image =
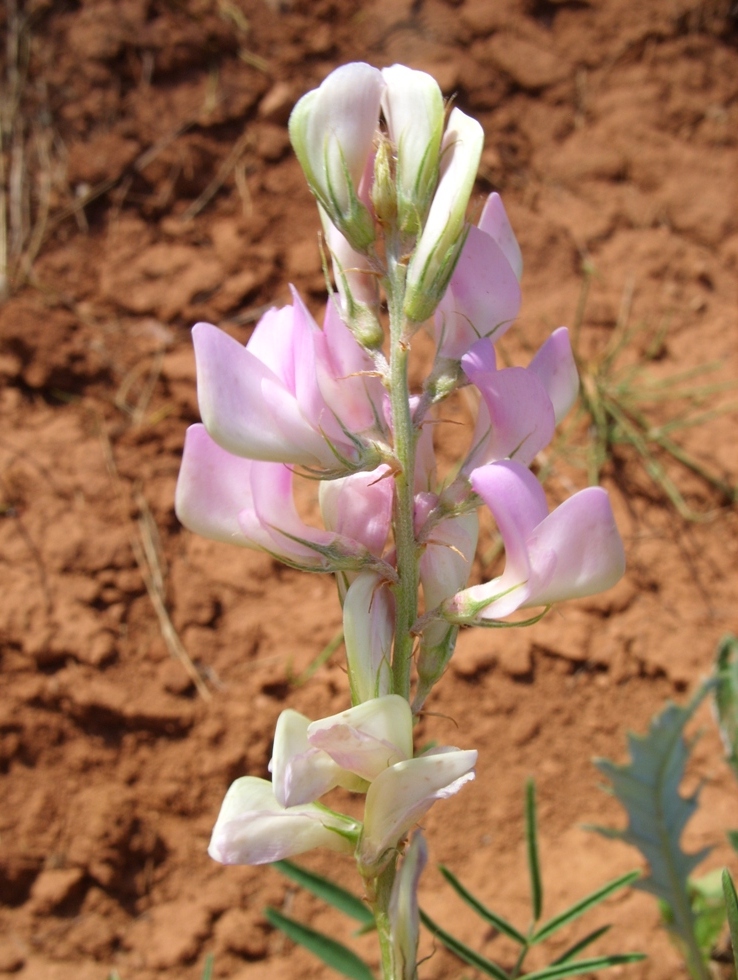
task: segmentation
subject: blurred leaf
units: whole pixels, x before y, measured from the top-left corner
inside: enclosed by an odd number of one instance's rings
[[[714,696],[718,723],[725,747],[727,760],[738,777],[738,639],[734,635],[728,634],[721,639],[716,651],[715,665],[716,681]]]
[[[608,883],[578,902],[562,913],[554,917],[540,927],[529,940],[531,946],[548,938],[561,928],[570,923],[620,889],[634,883],[640,876],[640,871],[632,871]]]
[[[671,930],[683,942],[692,975],[702,978],[708,976],[695,933],[695,918],[689,896],[688,877],[709,852],[709,847],[689,856],[681,850],[680,839],[685,826],[697,807],[698,790],[688,798],[681,797],[679,790],[690,749],[683,736],[684,727],[706,694],[709,685],[703,685],[685,708],[671,703],[658,715],[653,718],[647,736],[628,735],[631,763],[619,766],[606,759],[596,760],[596,765],[612,782],[615,795],[628,812],[629,824],[625,831],[596,827],[591,828],[611,838],[618,839],[637,847],[649,862],[650,874],[633,886],[650,892],[669,906],[672,915]]]
[[[208,954],[205,959],[205,961],[203,969],[202,980],[212,980],[213,969],[214,967],[214,954]]]
[[[363,926],[374,926],[374,916],[366,904],[356,896],[328,879],[298,866],[285,860],[272,863],[273,867],[291,880],[318,897],[333,907],[359,922]]]
[[[498,965],[475,951],[436,924],[426,913],[421,910],[420,914],[422,922],[437,939],[448,949],[465,962],[475,967],[483,973],[498,980],[511,980],[510,975]]]
[[[493,927],[521,945],[527,945],[528,939],[504,918],[491,911],[463,886],[453,874],[442,864],[439,868],[442,874],[463,901],[484,920]]]
[[[722,875],[722,885],[729,927],[733,952],[733,957],[737,976],[738,974],[738,896],[732,878],[727,870],[723,870]]]
[[[531,898],[534,922],[537,922],[541,915],[543,900],[543,892],[541,878],[537,836],[536,801],[534,780],[528,779],[526,786],[525,830],[527,854],[531,887]]]
[[[578,954],[610,930],[611,925],[605,925],[593,931],[569,948],[552,962],[552,966],[563,964],[571,960]]]
[[[726,836],[734,851],[738,852],[738,831],[727,831]]]
[[[266,908],[264,914],[271,925],[285,933],[293,942],[306,948],[326,964],[351,980],[375,980],[368,966],[351,950],[327,936],[286,916],[272,908]]]
[[[593,972],[597,970],[640,961],[646,958],[644,954],[638,953],[632,953],[598,957],[550,966],[545,969],[524,975],[520,980],[551,980]]]

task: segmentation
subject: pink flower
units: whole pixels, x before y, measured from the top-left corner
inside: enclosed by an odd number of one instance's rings
[[[577,396],[579,380],[566,328],[560,328],[551,335],[534,357],[528,368],[517,367],[497,369],[495,352],[491,340],[480,340],[461,359],[462,368],[469,379],[480,391],[482,399],[472,441],[473,449],[463,468],[466,473],[484,463],[509,458],[528,466],[553,437],[555,425],[569,410]]]
[[[193,331],[197,367],[198,397],[203,421],[211,437],[223,448],[236,455],[259,460],[288,463],[331,472],[363,467],[366,458],[375,456],[371,442],[379,434],[372,431],[380,410],[371,399],[383,399],[376,378],[371,377],[372,362],[354,339],[331,303],[322,332],[294,290],[294,305],[268,311],[259,322],[246,347],[212,325],[200,322]]]
[[[606,491],[598,487],[590,487],[573,495],[549,514],[545,494],[537,479],[528,469],[514,461],[503,461],[480,467],[471,474],[471,484],[493,513],[505,546],[506,562],[503,574],[487,583],[464,590],[442,604],[443,618],[452,623],[479,625],[504,618],[519,608],[546,606],[562,600],[587,596],[611,588],[622,576],[625,568],[623,548]]]
[[[292,494],[293,471],[283,464],[253,460],[231,454],[212,439],[202,424],[196,424],[187,429],[183,457],[175,495],[175,510],[180,521],[189,529],[208,538],[266,551],[290,565],[320,571],[334,571],[342,568],[358,570],[369,565],[376,565],[372,549],[381,551],[381,529],[370,523],[365,541],[359,524],[351,526],[361,538],[355,539],[334,531],[315,528],[304,523],[296,511]],[[361,494],[366,495],[367,474],[358,474]],[[350,498],[350,491],[344,487],[344,493]]]
[[[446,291],[435,314],[434,323],[439,358],[458,360],[481,338],[500,339],[518,314],[521,301],[519,279],[522,268],[519,248],[499,196],[495,193],[489,197],[478,226],[469,228],[466,240]]]

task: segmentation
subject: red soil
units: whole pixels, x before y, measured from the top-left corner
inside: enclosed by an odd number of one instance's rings
[[[341,627],[332,581],[279,568],[267,557],[198,539],[178,526],[172,504],[184,429],[198,417],[189,326],[199,318],[218,323],[244,341],[263,306],[286,301],[293,281],[318,313],[324,298],[314,206],[288,144],[285,121],[296,98],[344,61],[402,62],[428,70],[486,129],[486,146],[477,197],[499,188],[525,254],[524,308],[505,353],[523,362],[554,326],[574,321],[585,259],[596,269],[581,329],[586,352],[603,348],[630,294],[629,323],[642,326],[625,360],[644,356],[647,334],[668,327],[651,369],[658,378],[715,360],[717,381],[736,377],[738,52],[735,19],[716,0],[549,0],[394,0],[286,2],[258,0],[93,0],[60,4],[29,0],[20,12],[30,53],[21,105],[32,218],[43,235],[36,260],[15,268],[0,315],[0,515],[0,634],[3,692],[0,713],[0,976],[32,980],[102,980],[114,969],[122,980],[199,978],[206,953],[215,954],[215,976],[242,980],[328,977],[330,973],[266,925],[261,910],[270,903],[352,942],[348,928],[269,869],[221,868],[204,851],[226,786],[241,773],[265,775],[275,718],[287,703],[316,718],[347,706],[347,685],[340,650],[303,685],[293,682]],[[648,480],[634,455],[622,449],[604,469],[629,557],[626,579],[603,597],[564,605],[528,631],[466,632],[418,734],[480,750],[477,781],[424,820],[432,858],[421,892],[426,909],[490,956],[508,957],[504,942],[480,931],[443,884],[434,864],[444,861],[489,904],[525,928],[528,920],[521,806],[524,780],[533,774],[539,789],[546,910],[548,914],[639,862],[637,853],[584,832],[582,823],[623,824],[620,808],[599,791],[593,755],[624,758],[626,730],[641,730],[667,697],[684,695],[709,670],[715,643],[736,621],[737,514],[695,478],[675,474],[691,506],[712,515],[706,522],[687,524]],[[617,898],[589,921],[616,923],[597,951],[645,950],[650,960],[608,975],[666,980],[685,975],[649,896],[632,892]],[[706,714],[707,733],[694,751],[694,778],[704,780],[701,810],[688,829],[687,846],[716,845],[705,869],[731,861],[723,831],[736,825],[736,788]],[[684,445],[724,478],[736,484],[735,416],[720,415],[683,434]],[[587,482],[584,472],[557,456],[547,487],[556,501]],[[438,949],[420,970],[423,980],[474,975]],[[351,863],[314,853],[303,862],[353,886]],[[205,698],[169,648],[179,636]],[[35,210],[47,178],[49,221]],[[15,4],[7,3],[0,21],[10,35]],[[357,945],[371,959],[376,953],[370,936]]]

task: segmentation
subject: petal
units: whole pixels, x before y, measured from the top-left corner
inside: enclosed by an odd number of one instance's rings
[[[186,433],[182,460],[175,493],[175,511],[180,522],[190,530],[207,538],[254,548],[254,542],[245,535],[238,521],[238,513],[253,506],[250,483],[252,461],[231,454],[214,442],[203,425],[198,423],[189,427]]]
[[[342,783],[342,773],[340,767],[324,752],[311,746],[307,736],[310,719],[291,709],[286,709],[279,716],[275,730],[273,753],[268,769],[272,774],[272,783],[274,795],[280,806],[287,807],[313,802],[325,793]]]
[[[332,199],[340,210],[347,211],[350,201],[344,166],[356,189],[361,179],[367,158],[372,150],[384,84],[380,71],[364,63],[352,63],[340,67],[329,74],[318,89],[308,92],[296,105],[290,118],[289,129],[294,149],[310,183],[327,199]]]
[[[435,332],[442,356],[459,360],[479,338],[489,337],[497,340],[503,335],[518,315],[521,302],[521,293],[518,280],[505,254],[494,239],[475,227],[471,227],[448,287],[435,315]]]
[[[491,341],[483,340],[474,345],[461,361],[464,372],[480,391],[490,416],[491,430],[488,440],[474,455],[476,460],[494,461],[510,458],[528,466],[535,457],[553,438],[555,426],[554,407],[541,379],[532,370],[518,367],[495,370],[489,370]]]
[[[386,392],[379,378],[374,375],[374,365],[342,319],[335,302],[331,299],[327,306],[322,330],[316,341],[318,380],[324,398],[342,428],[357,435],[372,429],[380,428]]]
[[[562,327],[554,331],[538,351],[529,365],[528,369],[536,374],[541,381],[552,403],[557,424],[563,419],[575,402],[579,391],[579,377],[570,342],[568,328]]]
[[[319,568],[327,567],[326,558],[318,549],[334,548],[346,554],[353,553],[358,557],[367,554],[362,546],[337,534],[312,527],[304,523],[299,516],[295,507],[292,488],[293,473],[290,467],[278,463],[254,462],[251,472],[251,484],[253,499],[253,508],[239,513],[239,523],[243,532],[249,539],[259,541],[264,548],[284,560],[298,565]]]
[[[497,192],[493,192],[488,197],[478,223],[479,229],[487,234],[496,242],[503,252],[519,281],[522,277],[523,263],[521,251],[500,196]]]
[[[386,87],[381,101],[390,139],[397,149],[397,180],[399,221],[401,229],[416,233],[425,214],[437,179],[439,155],[444,123],[444,104],[441,90],[433,77],[425,73],[397,64],[381,70]]]
[[[271,308],[258,321],[246,345],[246,350],[264,364],[283,384],[288,391],[294,394],[295,390],[294,365],[294,311],[292,305],[279,308]]]
[[[254,777],[242,777],[234,782],[228,790],[215,825],[208,850],[211,858],[224,864],[246,864],[253,865],[269,863],[302,853],[315,847],[324,846],[338,852],[350,852],[354,847],[351,837],[356,834],[360,826],[357,822],[315,804],[298,807],[282,808],[275,799],[270,782]]]
[[[381,557],[389,534],[394,496],[394,483],[388,466],[383,465],[375,470],[356,473],[346,477],[320,483],[319,494],[321,512],[326,528],[348,538],[362,543],[374,556]]]
[[[532,591],[524,606],[545,605],[567,599],[589,596],[612,587],[624,575],[625,565],[624,549],[606,491],[599,487],[589,487],[575,494],[560,505],[535,529],[528,541],[529,558],[534,574]],[[552,574],[538,572],[549,564],[551,554],[555,557]]]
[[[477,513],[471,513],[457,517],[446,519],[433,528],[425,550],[420,561],[420,575],[427,612],[435,609],[442,601],[465,587],[467,583],[476,550],[479,523]]]
[[[473,769],[477,759],[477,751],[452,749],[422,756],[399,763],[385,770],[374,781],[367,792],[364,827],[359,848],[359,860],[366,868],[376,865],[387,850],[396,846],[409,830],[430,808],[436,800],[451,797],[467,782],[474,779]]]
[[[408,702],[400,696],[392,694],[372,699],[331,717],[313,722],[308,728],[308,737],[310,744],[325,751],[342,767],[368,780],[375,779],[382,771],[400,761],[409,759],[412,755],[412,714]]]
[[[383,579],[376,573],[365,571],[359,573],[346,593],[343,609],[343,624],[349,680],[353,704],[358,704],[388,694],[392,686],[391,667],[392,645],[395,623],[395,607],[394,596]]]
[[[322,437],[305,418],[294,395],[266,365],[229,335],[210,324],[200,323],[193,330],[197,369],[198,400],[204,424],[215,441],[230,452],[250,458],[311,466],[321,465],[325,460],[335,462],[335,458]]]
[[[291,287],[294,302],[295,334],[293,357],[295,361],[295,398],[301,410],[312,426],[346,455],[355,455],[354,445],[344,433],[334,413],[328,406],[320,388],[318,362],[316,355],[316,345],[321,343],[323,334],[294,287]],[[335,454],[326,446],[327,453],[325,457],[329,464],[335,467],[336,461]]]

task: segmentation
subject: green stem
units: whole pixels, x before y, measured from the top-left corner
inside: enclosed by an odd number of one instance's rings
[[[401,980],[395,962],[391,931],[391,923],[389,913],[389,904],[396,871],[396,856],[379,875],[365,880],[366,891],[374,914],[380,948],[382,974],[382,980]]]
[[[405,267],[397,261],[390,263],[387,289],[390,320],[390,394],[396,459],[399,465],[395,477],[394,527],[398,580],[395,590],[396,606],[396,623],[393,659],[393,691],[409,701],[411,660],[414,641],[411,629],[417,618],[417,597],[419,580],[417,546],[414,530],[414,481],[416,433],[412,418],[409,400],[408,367],[409,345],[405,337],[406,320],[402,311],[405,287]]]

